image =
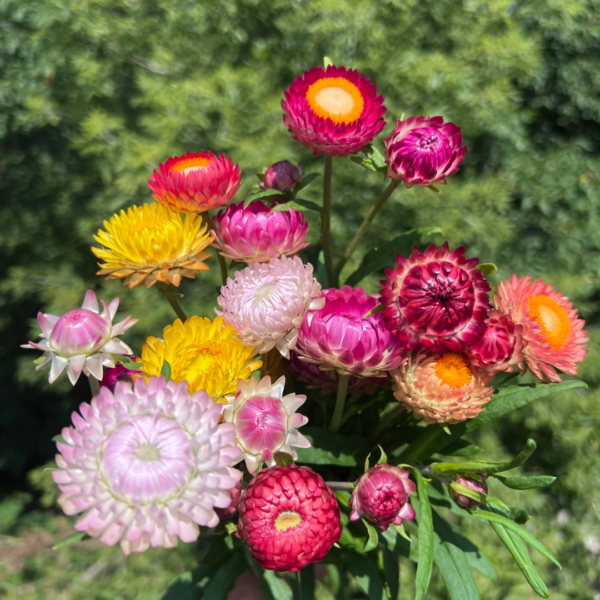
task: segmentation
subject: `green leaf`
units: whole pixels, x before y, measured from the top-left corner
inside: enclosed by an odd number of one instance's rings
[[[294,188],[293,193],[295,194],[305,188],[316,179],[322,175],[319,173],[311,173],[304,175],[298,185]]]
[[[280,196],[283,194],[279,190],[271,189],[265,190],[263,189],[259,191],[249,195],[244,202],[244,207],[247,207],[252,201],[272,196]]]
[[[388,457],[387,459],[387,455],[383,449],[380,445],[377,446],[379,447],[381,454],[379,460],[378,459],[377,464],[387,463]]]
[[[326,70],[329,66],[333,66],[334,63],[333,62],[328,56],[324,56],[323,61],[324,67]]]
[[[275,600],[293,600],[293,594],[291,589],[287,582],[276,574],[273,570],[264,570],[263,578]]]
[[[319,253],[317,266],[315,270],[315,277],[322,287],[326,289],[329,287],[326,270],[325,268],[324,257],[322,249]]]
[[[351,159],[354,163],[358,164],[364,168],[376,172],[378,171],[384,174],[387,174],[387,164],[383,155],[376,147],[369,143],[362,152],[365,156],[365,158],[358,156],[352,156]]]
[[[66,442],[61,434],[57,434],[50,439],[55,442],[59,442],[63,444],[67,444],[67,442]]]
[[[226,600],[229,593],[233,588],[237,577],[247,570],[247,563],[242,551],[237,550],[229,555],[229,560],[222,565],[211,578],[204,590],[204,598],[212,600]]]
[[[363,278],[372,273],[387,267],[391,267],[395,264],[396,256],[409,254],[415,244],[421,240],[424,236],[436,233],[443,233],[439,227],[426,227],[424,228],[412,229],[401,234],[389,241],[385,241],[366,253],[358,269],[347,278],[345,284],[353,286],[360,282]]]
[[[142,367],[142,363],[131,360],[128,356],[118,355],[113,355],[113,359],[127,369],[132,370],[140,370]]]
[[[280,204],[273,207],[272,211],[287,211],[290,207],[297,211],[301,211],[305,209],[317,212],[325,215],[325,210],[317,204],[311,201],[300,199],[296,199],[286,203]]]
[[[506,511],[510,511],[510,509],[502,500],[493,497],[486,494],[462,485],[455,482],[450,483],[450,487],[454,492],[475,500],[482,504],[488,503],[495,504],[499,506]]]
[[[466,457],[474,455],[481,453],[483,449],[475,445],[464,439],[459,439],[454,442],[448,445],[441,454],[447,456]]]
[[[171,376],[171,367],[168,361],[164,360],[161,370],[161,376],[163,376],[167,382],[170,380]]]
[[[496,265],[492,263],[481,263],[476,266],[477,269],[481,271],[483,275],[488,275],[497,273],[498,270]]]
[[[385,576],[385,583],[389,589],[389,595],[391,600],[398,600],[400,580],[400,571],[399,558],[390,550],[384,547],[383,552],[383,568]]]
[[[368,539],[363,549],[365,553],[370,551],[377,547],[379,540],[377,531],[375,527],[365,519],[363,517],[362,521],[366,528],[368,533]]]
[[[426,596],[428,587],[431,579],[434,554],[434,544],[432,512],[427,493],[427,487],[420,472],[417,468],[411,467],[411,471],[416,481],[417,487],[416,493],[418,498],[418,513],[417,517],[418,527],[418,563],[415,581],[415,585],[416,591],[415,600],[423,600]]]
[[[363,436],[357,435],[346,435],[324,430],[320,428],[303,427],[302,432],[312,443],[312,448],[297,448],[299,463],[323,465],[332,465],[350,467],[361,465],[369,450]]]
[[[372,562],[362,555],[352,552],[348,552],[345,565],[352,576],[370,600],[387,600],[383,583],[375,566]]]
[[[294,463],[293,457],[290,454],[283,452],[276,452],[273,456],[275,461],[278,466],[288,466]]]
[[[524,477],[506,477],[499,475],[492,475],[507,487],[518,490],[525,490],[545,487],[552,484],[556,479],[556,477],[543,475]]]
[[[389,550],[400,556],[409,558],[410,554],[410,538],[406,539],[399,534],[396,528],[396,532],[392,528],[388,528],[386,531],[382,531],[381,535],[385,542]]]
[[[61,541],[52,547],[53,550],[57,550],[61,548],[81,541],[88,537],[86,532],[76,532]]]

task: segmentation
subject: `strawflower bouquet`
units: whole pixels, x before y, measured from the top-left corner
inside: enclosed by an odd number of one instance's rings
[[[283,120],[293,138],[324,159],[322,205],[302,199],[299,193],[317,177],[284,160],[266,168],[249,197],[233,200],[241,185],[241,169],[231,158],[205,151],[170,158],[153,172],[148,182],[155,202],[131,207],[111,217],[97,233],[93,253],[100,261],[98,275],[121,280],[126,287],[157,286],[178,317],[135,353],[121,338],[138,320],[130,316],[115,323],[118,297],[108,304],[88,290],[81,306],[61,316],[39,313],[40,340],[24,347],[43,351],[36,368],[50,367],[51,384],[65,371],[73,386],[83,373],[90,383],[91,396],[57,437],[56,469],[51,474],[61,492],[59,503],[66,515],[78,516],[68,543],[92,536],[126,554],[196,542],[201,564],[175,584],[191,598],[225,598],[238,576],[250,567],[259,579],[264,598],[313,598],[316,575],[336,599],[352,588],[373,599],[398,598],[400,559],[414,562],[416,599],[425,598],[435,564],[453,600],[478,599],[473,570],[495,580],[493,564],[454,528],[461,518],[475,520],[501,539],[535,592],[545,598],[550,594],[530,559],[530,548],[561,565],[523,526],[530,516],[488,493],[488,482],[522,491],[550,485],[554,477],[504,475],[525,462],[537,445],[530,438],[515,458],[501,464],[470,458],[482,450],[468,441],[468,435],[491,421],[553,392],[586,385],[572,380],[561,382],[561,373],[574,376],[586,353],[584,324],[568,299],[543,281],[512,275],[493,294],[485,277],[497,269],[447,244],[405,251],[430,230],[410,230],[368,252],[358,269],[340,285],[340,274],[378,212],[397,187],[425,186],[436,192],[460,167],[466,152],[459,127],[439,116],[398,118],[381,154],[372,143],[385,125],[384,99],[365,75],[327,62],[299,76],[283,95]],[[381,174],[389,182],[338,260],[332,255],[330,220],[333,157]],[[212,318],[185,315],[177,300],[181,279],[202,276],[212,262],[218,262],[223,281]],[[321,220],[319,244],[308,247],[306,210],[316,212]],[[356,286],[368,274],[385,269],[378,295]],[[514,383],[528,372],[540,381],[536,384]]]

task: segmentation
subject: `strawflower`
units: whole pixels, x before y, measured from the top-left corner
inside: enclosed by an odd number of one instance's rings
[[[115,366],[111,368],[112,367],[105,368],[102,379],[100,382],[100,387],[107,387],[112,392],[114,391],[117,381],[133,382],[141,370],[141,364],[139,369],[129,369],[119,362],[116,362]],[[134,355],[127,358],[129,358],[134,361],[138,359]]]

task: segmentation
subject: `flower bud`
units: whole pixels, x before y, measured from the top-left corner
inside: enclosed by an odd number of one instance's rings
[[[488,489],[485,481],[486,475],[483,473],[476,474],[481,478],[479,481],[466,475],[459,475],[455,477],[454,482],[465,487],[487,495]],[[450,489],[450,493],[454,501],[460,506],[464,508],[475,508],[479,506],[480,502]]]
[[[284,193],[288,192],[298,185],[302,177],[301,164],[299,163],[297,167],[288,161],[284,160],[273,164],[268,168],[262,181],[259,185],[267,190],[274,189]]]
[[[49,338],[49,345],[58,355],[64,357],[87,356],[95,353],[110,340],[112,328],[109,322],[97,313],[87,309],[74,309],[60,317],[53,328]]]
[[[350,521],[358,520],[362,516],[385,531],[390,524],[401,525],[403,519],[411,520],[415,518],[414,510],[408,501],[409,497],[416,489],[415,485],[409,478],[409,472],[400,467],[393,466],[386,463],[381,463],[367,470],[357,481],[349,503],[352,509]]]
[[[128,369],[120,363],[118,361],[115,366],[111,368],[109,367],[104,369],[103,377],[99,387],[107,387],[112,392],[114,392],[117,381],[131,382],[135,381],[135,375],[140,372],[141,369]],[[128,357],[135,361],[137,357],[133,356]]]

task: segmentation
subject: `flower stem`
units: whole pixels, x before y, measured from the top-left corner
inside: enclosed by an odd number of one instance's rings
[[[386,429],[393,425],[394,421],[400,416],[407,412],[405,408],[402,404],[400,404],[384,415],[377,425],[372,429],[368,436],[370,442],[374,442],[379,434]]]
[[[228,274],[228,270],[225,258],[217,251],[216,253],[220,268],[221,272],[222,285],[224,286],[227,285]]]
[[[326,485],[333,490],[336,491],[336,490],[341,491],[346,491],[351,492],[353,488],[352,487],[349,482],[329,481],[325,481]]]
[[[350,258],[360,242],[375,217],[400,183],[400,179],[393,179],[384,191],[376,203],[372,205],[352,240],[348,246],[342,257],[335,266],[335,277],[338,277],[346,263]]]
[[[326,273],[329,287],[337,287],[333,262],[331,246],[331,229],[330,225],[331,213],[331,190],[332,168],[332,157],[326,154],[325,156],[323,182],[323,205],[324,213],[321,213],[321,242],[323,253]]]
[[[337,431],[341,425],[342,417],[344,409],[350,376],[348,375],[339,375],[338,390],[337,397],[332,418],[329,427],[330,430]]]
[[[90,374],[88,377],[88,379],[90,387],[92,393],[92,397],[97,397],[100,392],[100,387],[99,382],[94,376]]]
[[[173,290],[173,286],[171,284],[167,284],[160,282],[159,285],[159,291],[163,296],[169,303],[173,309],[179,319],[183,322],[187,320],[186,314],[185,313],[177,301],[176,294]]]

